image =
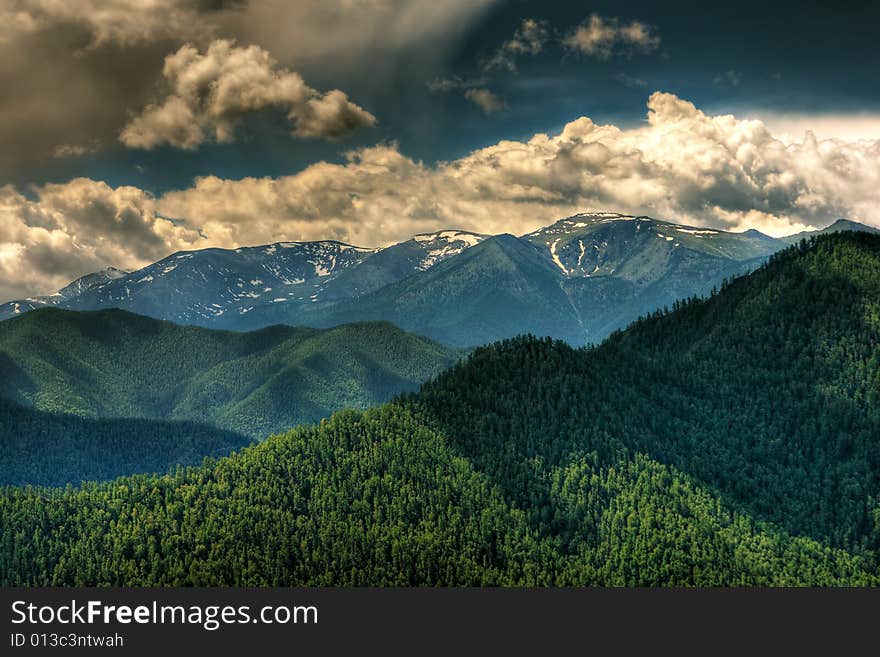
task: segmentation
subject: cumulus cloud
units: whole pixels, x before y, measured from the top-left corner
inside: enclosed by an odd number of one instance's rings
[[[115,263],[124,268],[137,268],[199,239],[198,231],[156,215],[155,198],[135,187],[113,188],[102,182],[79,178],[64,184],[50,184],[36,189],[36,199],[29,199],[9,185],[0,187],[0,298],[15,298],[54,291],[79,276]]]
[[[640,21],[635,20],[626,22],[613,17],[607,19],[593,13],[587,20],[578,26],[563,39],[563,44],[571,50],[587,56],[599,59],[608,59],[616,55],[628,56],[636,52],[643,53],[653,52],[659,47],[660,39],[652,27]]]
[[[770,111],[756,113],[756,117],[763,121],[776,137],[787,143],[803,140],[805,133],[812,132],[818,140],[837,139],[847,141],[880,140],[880,115],[860,114],[783,114]]]
[[[350,153],[347,164],[318,163],[296,174],[273,179],[223,180],[215,177],[201,178],[193,188],[169,193],[158,201],[167,216],[186,217],[211,237],[222,231],[229,243],[260,240],[281,234],[294,239],[314,239],[328,236],[368,246],[381,245],[426,230],[455,226],[486,232],[526,232],[572,212],[591,208],[643,213],[686,223],[736,230],[755,228],[777,235],[825,225],[841,215],[880,226],[880,141],[816,140],[810,133],[801,141],[786,144],[776,138],[760,120],[742,120],[730,115],[710,116],[673,94],[655,93],[648,99],[648,125],[630,129],[598,124],[584,116],[567,124],[558,135],[537,134],[527,141],[503,141],[455,160],[430,167],[407,157],[391,144]],[[267,227],[257,236],[247,232],[256,226]]]
[[[165,144],[184,149],[194,149],[210,137],[221,143],[234,140],[235,126],[243,115],[269,108],[284,110],[294,126],[292,133],[301,137],[339,138],[360,127],[375,125],[375,116],[348,100],[345,92],[333,90],[323,94],[305,84],[300,75],[279,65],[268,52],[257,46],[239,47],[231,40],[214,40],[203,54],[192,45],[186,45],[165,59],[163,74],[172,91],[161,103],[148,106],[123,129],[119,138],[127,147],[149,149]]]
[[[683,223],[735,230],[754,228],[776,235],[823,226],[840,216],[880,226],[880,140],[817,139],[811,132],[798,141],[782,142],[761,120],[743,120],[731,115],[708,115],[676,95],[658,92],[649,96],[647,123],[634,129],[598,124],[584,116],[569,123],[557,134],[537,134],[526,140],[505,140],[452,161],[429,165],[406,156],[392,143],[350,152],[344,163],[319,162],[287,177],[227,180],[212,176],[197,179],[191,188],[170,192],[156,199],[134,188],[111,189],[102,183],[81,180],[36,189],[37,199],[29,200],[7,186],[0,197],[0,273],[5,285],[1,293],[10,297],[15,289],[48,292],[87,269],[113,265],[130,268],[180,248],[229,247],[283,240],[337,239],[364,246],[385,245],[424,231],[455,227],[490,233],[525,233],[576,211],[603,209],[649,215]],[[58,261],[47,264],[52,253]]]
[[[152,98],[154,86],[161,73],[163,58],[185,40],[200,43],[209,41],[219,28],[221,17],[239,12],[239,0],[4,0],[0,2],[0,87],[10,91],[0,96],[0,180],[25,182],[45,166],[59,166],[55,159],[77,155],[69,148],[113,144],[133,108],[143,107]]]
[[[471,88],[466,91],[464,96],[476,105],[486,114],[492,114],[502,110],[505,106],[504,101],[491,91],[485,88]]]
[[[525,18],[515,32],[513,38],[503,43],[493,56],[483,64],[485,70],[504,69],[514,72],[517,70],[516,61],[519,57],[526,55],[536,55],[542,52],[548,37],[546,22]]]

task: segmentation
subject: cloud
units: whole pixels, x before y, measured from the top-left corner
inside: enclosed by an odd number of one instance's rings
[[[376,106],[404,81],[417,82],[438,73],[449,54],[495,0],[280,0],[0,0],[0,88],[10,91],[0,95],[0,181],[22,184],[59,166],[55,151],[62,146],[99,143],[102,149],[117,147],[119,134],[135,113],[156,102],[166,56],[190,43],[203,53],[212,41],[223,38],[257,46],[271,53],[282,65],[309,80],[334,80],[315,87],[348,91],[363,106]],[[306,109],[320,118],[337,98],[336,94]],[[174,106],[153,117],[162,127],[174,119]],[[339,131],[353,120],[345,111],[333,123]],[[192,142],[194,134],[171,132],[176,139]],[[318,130],[316,118],[307,122],[306,132]]]
[[[53,156],[58,159],[73,157],[80,157],[94,152],[98,149],[99,144],[95,142],[88,144],[60,144],[54,149]]]
[[[880,140],[817,139],[811,132],[789,144],[777,138],[763,121],[726,115],[709,115],[674,94],[655,92],[648,99],[647,123],[633,128],[598,124],[587,117],[576,118],[555,135],[539,133],[526,140],[504,140],[451,161],[429,165],[406,156],[392,143],[349,152],[344,163],[319,162],[286,177],[231,180],[210,176],[197,179],[191,187],[155,197],[130,187],[112,189],[103,183],[79,179],[66,184],[38,187],[31,201],[7,185],[0,195],[0,294],[9,297],[51,291],[85,271],[110,265],[131,268],[181,248],[230,247],[284,240],[336,239],[364,246],[386,245],[420,232],[453,227],[489,233],[507,232],[522,234],[580,210],[606,209],[731,230],[757,229],[778,235],[827,224],[840,216],[880,226]]]
[[[638,20],[625,22],[613,17],[605,18],[593,13],[587,20],[578,26],[563,39],[563,45],[571,50],[587,56],[599,59],[608,59],[614,56],[629,56],[635,53],[649,53],[659,49],[660,39],[653,28]]]
[[[484,86],[487,82],[486,78],[466,79],[457,76],[441,78],[435,78],[426,85],[431,93],[442,94],[457,90],[465,90]]]
[[[515,32],[513,38],[503,43],[493,56],[482,65],[485,70],[504,69],[514,72],[517,70],[516,61],[519,57],[526,55],[531,56],[541,53],[548,38],[548,31],[545,22],[527,18],[525,18]]]
[[[0,180],[26,181],[45,166],[56,167],[58,157],[75,155],[67,146],[113,145],[132,108],[142,107],[150,100],[165,55],[185,40],[197,42],[208,41],[218,28],[220,18],[237,11],[241,2],[217,0],[0,0],[0,87],[11,91],[0,96]]]
[[[121,131],[120,140],[130,148],[149,149],[166,144],[183,149],[194,149],[210,137],[219,142],[233,142],[236,125],[242,116],[268,108],[282,109],[294,125],[293,134],[302,137],[340,138],[360,127],[371,126],[377,121],[374,116],[349,100],[343,91],[333,90],[323,94],[305,84],[300,75],[278,65],[268,52],[258,46],[238,47],[230,40],[214,40],[203,54],[193,46],[187,44],[165,59],[163,75],[173,91],[162,103],[148,106]]]
[[[113,188],[102,182],[79,178],[63,184],[50,184],[36,189],[36,198],[31,200],[9,185],[0,187],[0,298],[16,298],[55,291],[77,277],[115,263],[124,268],[138,268],[200,238],[197,231],[162,218],[156,214],[155,199],[136,187]]]
[[[714,83],[719,86],[726,87],[732,87],[734,88],[739,87],[743,79],[743,74],[737,70],[731,69],[719,75],[714,78]]]
[[[871,141],[880,140],[880,114],[793,114],[768,111],[755,113],[755,117],[764,122],[777,138],[786,143],[790,143],[802,140],[807,133],[813,133],[818,140],[835,139],[854,142],[867,140]]]
[[[314,93],[302,107],[292,109],[288,115],[297,124],[293,134],[302,137],[335,139],[343,137],[359,128],[376,125],[376,117],[349,100],[346,94],[339,90],[333,90],[323,94]]]
[[[838,140],[819,141],[809,136],[791,145],[780,142],[762,122],[726,115],[710,116],[675,95],[656,92],[649,97],[647,125],[629,129],[597,124],[585,116],[570,122],[557,135],[537,134],[526,141],[505,140],[452,161],[429,166],[407,157],[391,144],[352,152],[345,164],[317,163],[291,176],[233,181],[211,177],[199,179],[193,188],[170,193],[158,200],[164,214],[193,221],[210,239],[222,231],[231,244],[283,235],[293,239],[314,239],[328,236],[368,246],[384,244],[422,231],[453,226],[487,232],[526,232],[574,211],[595,208],[650,214],[687,223],[739,230],[755,227],[777,235],[824,225],[841,216],[880,225],[880,141],[845,142]]]
[[[428,88],[432,93],[439,94],[449,93],[453,91],[463,91],[463,97],[475,104],[487,115],[499,112],[506,107],[506,103],[492,91],[485,87],[486,79],[466,79],[456,76],[448,78],[436,78],[427,84]]]
[[[504,101],[491,91],[485,88],[472,88],[465,91],[464,96],[479,107],[485,114],[492,114],[501,111],[505,106]]]
[[[25,34],[31,34],[63,27],[85,30],[89,36],[89,47],[95,47],[111,43],[127,45],[174,38],[193,38],[197,33],[208,34],[213,32],[214,22],[205,19],[205,14],[216,14],[239,7],[242,2],[217,0],[211,3],[195,0],[8,0],[0,10],[0,40],[9,40]]]

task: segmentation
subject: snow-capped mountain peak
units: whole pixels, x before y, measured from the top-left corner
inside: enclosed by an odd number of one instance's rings
[[[129,272],[112,267],[108,267],[102,270],[85,275],[73,281],[63,288],[50,295],[31,297],[21,300],[11,301],[0,305],[0,319],[21,314],[33,310],[49,306],[56,306],[71,301],[87,291],[98,288],[112,281],[126,276]]]
[[[74,298],[63,301],[67,307],[83,309],[120,307],[144,314],[183,323],[205,324],[228,314],[243,315],[260,305],[296,301],[311,303],[317,299],[327,281],[333,279],[339,272],[359,264],[375,251],[332,240],[311,242],[278,242],[273,244],[225,249],[215,248],[178,252],[133,273],[114,277],[105,283],[89,288]]]
[[[434,232],[415,235],[412,239],[424,250],[425,254],[416,267],[420,270],[425,270],[450,257],[457,255],[467,249],[479,243],[490,236],[461,230],[443,230]]]
[[[645,282],[657,281],[662,273],[677,257],[674,252],[680,250],[705,256],[727,258],[738,261],[767,256],[778,247],[773,239],[760,234],[734,233],[712,228],[684,225],[645,216],[628,215],[610,212],[587,212],[570,216],[523,236],[544,252],[564,276],[592,278],[602,276],[612,276]]]
[[[569,234],[584,229],[603,224],[624,221],[633,221],[642,217],[612,212],[583,212],[561,219],[550,225],[538,229],[523,236],[524,238],[533,240],[543,238],[548,244],[552,241],[551,236]]]
[[[602,211],[591,211],[589,212],[577,213],[571,217],[563,219],[562,221],[582,220],[593,221],[630,220],[637,218],[633,215],[628,215],[616,212]]]
[[[464,242],[471,246],[475,245],[489,236],[468,231],[456,230],[442,230],[434,232],[418,234],[411,238],[418,242],[444,241],[449,242]]]
[[[275,249],[282,248],[287,249],[307,247],[329,250],[346,251],[352,251],[362,253],[371,253],[376,251],[376,249],[356,246],[335,240],[319,240],[315,241],[290,241],[278,242],[260,247],[241,247],[244,248],[256,248]]]
[[[75,280],[57,292],[56,294],[66,299],[74,298],[89,289],[103,285],[109,282],[124,277],[130,272],[112,267],[108,267],[102,270],[85,275]]]

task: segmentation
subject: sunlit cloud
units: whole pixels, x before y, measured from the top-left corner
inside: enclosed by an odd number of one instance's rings
[[[836,139],[848,142],[863,140],[875,141],[880,139],[880,115],[848,114],[781,114],[773,112],[759,112],[754,115],[764,122],[777,138],[787,143],[791,143],[802,140],[807,133],[812,132],[819,140]]]
[[[607,60],[613,56],[628,56],[634,53],[649,53],[659,49],[660,39],[653,27],[637,20],[625,21],[612,17],[607,18],[593,13],[588,19],[574,29],[563,39],[563,43],[568,49],[586,56]]]
[[[267,51],[257,46],[239,47],[232,40],[220,39],[212,42],[203,53],[188,44],[166,58],[162,74],[172,91],[162,102],[147,107],[121,130],[120,140],[130,148],[150,149],[165,144],[184,149],[194,149],[208,139],[223,142],[233,142],[236,125],[244,115],[269,108],[275,108],[285,112],[292,124],[292,134],[302,137],[340,138],[360,127],[369,127],[377,122],[373,115],[348,99],[344,91],[334,90],[322,93],[308,86],[299,74],[280,66]]]
[[[9,186],[0,189],[0,293],[7,297],[50,292],[76,276],[110,265],[130,270],[176,250],[236,246],[287,240],[335,239],[361,246],[382,246],[409,238],[413,234],[452,227],[482,232],[523,234],[580,210],[605,209],[736,231],[754,228],[775,236],[823,226],[841,217],[880,226],[880,140],[821,139],[812,133],[788,142],[761,120],[708,114],[673,94],[656,92],[648,97],[647,123],[633,128],[597,123],[585,116],[571,121],[555,134],[538,133],[525,140],[503,140],[450,161],[428,164],[406,155],[393,143],[352,150],[342,163],[318,162],[290,175],[229,180],[216,176],[199,177],[192,186],[155,197],[135,187],[112,187],[89,178],[35,188],[31,199]]]

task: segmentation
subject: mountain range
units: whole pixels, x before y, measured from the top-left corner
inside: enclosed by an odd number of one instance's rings
[[[880,584],[880,305],[880,236],[847,232],[812,237],[768,258],[748,274],[725,282],[704,298],[685,298],[612,334],[598,347],[575,348],[554,339],[523,336],[481,347],[418,390],[366,411],[343,411],[317,425],[302,426],[210,463],[160,476],[132,476],[66,489],[0,488],[0,585],[300,585],[341,586],[423,585],[860,586]],[[539,236],[566,270],[625,266],[586,261],[587,237],[563,245],[558,233]],[[471,259],[479,246],[494,243],[510,258],[531,242],[502,237],[484,240],[462,255]],[[214,338],[242,348],[256,333]],[[113,312],[94,323],[98,344]],[[666,226],[652,240],[675,243],[677,239]],[[633,226],[630,240],[649,228]],[[426,271],[450,266],[452,258]]]
[[[251,330],[278,324],[321,327],[366,320],[389,320],[402,328],[453,346],[473,346],[524,333],[551,335],[574,344],[596,343],[640,316],[684,298],[706,294],[724,280],[752,270],[771,254],[808,235],[773,238],[753,230],[740,233],[685,226],[655,219],[610,213],[583,213],[523,236],[503,235],[490,236],[455,230],[423,234],[383,249],[366,249],[336,242],[289,242],[230,250],[214,249],[177,253],[133,273],[110,269],[79,279],[54,295],[0,304],[0,320],[48,305],[77,310],[117,308],[160,319],[212,328]],[[819,233],[845,230],[878,231],[868,226],[840,219]]]

